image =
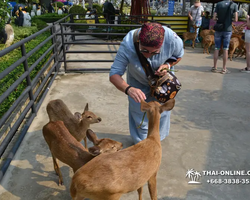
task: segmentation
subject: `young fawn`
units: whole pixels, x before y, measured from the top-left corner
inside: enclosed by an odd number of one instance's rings
[[[184,32],[183,35],[183,46],[185,50],[185,41],[190,40],[192,40],[192,48],[194,48],[195,42],[195,40],[197,36],[197,30],[199,27],[198,28],[195,24],[193,27],[194,27],[195,31],[194,33],[188,32]]]
[[[206,35],[203,39],[202,43],[204,44],[204,48],[203,52],[204,54],[206,50],[207,53],[208,55],[211,50],[212,46],[213,45],[215,44],[214,38],[214,35]],[[210,48],[210,51],[207,50]]]
[[[86,105],[83,113],[81,114],[77,112],[73,115],[64,102],[60,99],[56,99],[49,102],[46,109],[47,109],[48,116],[50,121],[63,121],[65,125],[69,131],[75,138],[75,139],[80,142],[83,138],[84,140],[85,146],[87,149],[87,145],[86,132],[90,125],[90,124],[97,123],[101,122],[101,118],[96,116],[94,113],[88,110],[88,102]]]
[[[96,156],[102,153],[109,153],[119,151],[123,147],[122,143],[109,139],[110,138],[98,139],[93,131],[89,129],[87,131],[87,136],[94,144],[94,146],[89,148],[89,152],[84,148],[82,144],[75,139],[69,132],[62,121],[58,121],[54,122],[51,121],[43,127],[43,135],[48,145],[51,152],[53,161],[54,169],[56,173],[59,177],[59,185],[63,185],[63,180],[62,176],[57,160],[58,158],[62,162],[70,166],[73,170],[75,172],[84,165]]]
[[[139,199],[142,200],[142,187],[147,181],[150,194],[152,200],[157,200],[156,176],[161,162],[162,152],[159,129],[161,113],[167,110],[171,110],[174,106],[176,100],[172,99],[162,105],[154,101],[147,103],[144,101],[141,102],[141,109],[143,112],[147,112],[148,120],[148,135],[146,139],[132,146],[115,153],[109,154],[104,154],[95,158],[79,169],[73,176],[70,188],[71,197],[75,200],[81,200],[79,199],[89,198],[92,200],[119,200],[122,194],[137,190],[139,195]]]

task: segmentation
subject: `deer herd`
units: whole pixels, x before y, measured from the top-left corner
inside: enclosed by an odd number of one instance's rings
[[[236,52],[237,53],[235,57],[236,58],[240,56],[241,57],[244,55],[246,55],[245,42],[242,38],[243,34],[242,30],[244,27],[244,23],[242,26],[241,24],[238,28],[234,25],[232,25],[233,29],[233,33],[231,37],[228,54],[230,58],[231,62],[232,60],[233,56]],[[204,30],[200,31],[200,35],[202,39],[202,41],[201,45],[204,49],[203,48],[203,53],[205,53],[209,54],[213,45],[215,44],[214,39],[214,33],[215,31],[211,29],[206,29],[208,30]],[[196,36],[197,38],[197,34],[196,32],[199,27],[198,27],[194,25],[195,32],[194,33],[188,32],[183,33],[183,45],[185,49],[185,43],[187,40],[191,40],[192,42],[192,48],[194,48],[195,40]],[[220,56],[222,53],[222,46],[219,54]]]
[[[141,102],[141,111],[147,113],[148,121],[148,135],[146,139],[134,145],[124,149],[122,143],[108,138],[99,139],[96,135],[90,128],[90,124],[101,122],[101,118],[97,116],[88,109],[87,103],[82,114],[77,112],[73,115],[64,102],[60,98],[49,102],[46,108],[49,118],[49,122],[44,126],[42,131],[44,138],[47,143],[52,156],[54,169],[59,178],[58,182],[61,186],[63,183],[63,178],[58,164],[57,159],[71,167],[74,173],[70,187],[70,193],[73,200],[83,200],[86,198],[93,200],[119,200],[122,195],[129,192],[137,190],[139,199],[142,200],[142,187],[148,182],[149,193],[152,200],[157,200],[156,176],[160,166],[162,155],[160,136],[159,131],[160,117],[162,112],[172,110],[176,101],[172,99],[161,105],[157,102]],[[87,138],[93,143],[93,147],[87,148]],[[85,148],[80,142],[84,140]]]

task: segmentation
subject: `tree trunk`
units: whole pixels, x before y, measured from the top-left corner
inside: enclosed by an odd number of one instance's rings
[[[121,1],[120,11],[120,15],[123,15],[123,10],[124,0]]]
[[[182,7],[183,5],[182,10],[182,15],[185,15],[186,5],[186,0],[183,0],[183,3]]]

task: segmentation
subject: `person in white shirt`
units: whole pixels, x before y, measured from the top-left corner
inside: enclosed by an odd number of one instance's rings
[[[195,31],[195,30],[193,26],[193,25],[197,25],[195,26],[200,27],[202,22],[202,17],[204,13],[204,9],[200,2],[200,0],[195,0],[195,1],[194,5],[192,5],[189,11],[188,15],[190,19],[190,24],[191,24],[190,28],[190,32],[194,33]],[[199,43],[198,35],[199,33],[199,27],[196,31],[197,31],[196,43]],[[191,42],[191,47],[192,45],[192,40]]]

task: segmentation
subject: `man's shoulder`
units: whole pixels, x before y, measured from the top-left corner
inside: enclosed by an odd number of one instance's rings
[[[190,10],[196,9],[195,8],[195,6],[193,4],[190,8]]]

